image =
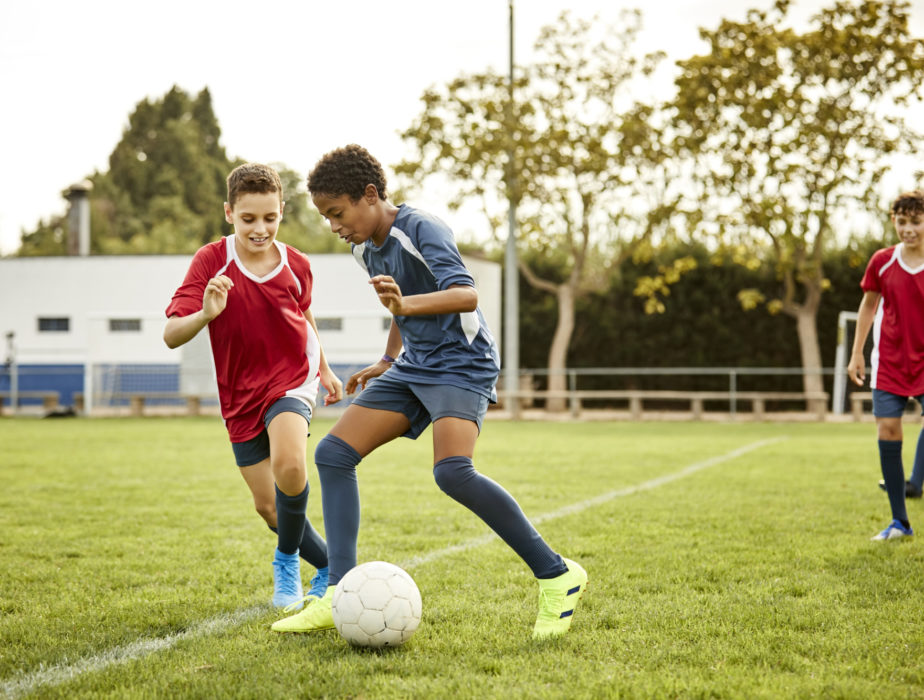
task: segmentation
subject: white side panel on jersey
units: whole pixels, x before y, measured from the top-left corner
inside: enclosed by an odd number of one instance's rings
[[[404,249],[426,266],[435,280],[435,276],[424,258],[420,252],[413,244],[407,234],[399,229],[393,227],[390,231],[390,235],[396,238]]]
[[[363,254],[365,246],[365,243],[361,243],[363,244],[354,245],[351,250],[352,254],[354,258],[363,269],[368,276],[369,273],[367,266],[363,258]]]

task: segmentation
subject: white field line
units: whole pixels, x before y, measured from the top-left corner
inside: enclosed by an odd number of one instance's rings
[[[63,663],[48,667],[40,667],[36,670],[2,682],[0,691],[4,697],[15,698],[34,692],[40,687],[60,685],[84,674],[99,671],[171,648],[181,641],[207,636],[242,624],[267,611],[267,606],[256,606],[214,617],[192,626],[187,630],[161,638],[145,639],[70,663]],[[618,498],[653,489],[711,467],[734,459],[750,452],[786,439],[779,437],[749,444],[724,454],[691,464],[678,471],[631,486],[611,491],[532,518],[534,524],[578,513]],[[403,568],[410,569],[453,554],[482,546],[495,540],[497,536],[492,532],[459,544],[446,547],[400,563]]]
[[[4,697],[13,698],[34,692],[40,687],[59,685],[84,674],[98,671],[147,656],[172,647],[178,642],[205,636],[238,626],[252,618],[267,611],[269,605],[253,607],[229,613],[222,614],[199,623],[182,632],[160,638],[142,639],[127,645],[111,649],[103,653],[81,659],[73,663],[64,663],[48,667],[40,666],[37,670],[3,682],[0,686]]]
[[[618,498],[653,489],[716,465],[736,458],[755,450],[787,439],[784,435],[776,438],[755,442],[724,454],[693,463],[676,472],[668,474],[631,486],[607,492],[589,499],[568,505],[554,511],[531,518],[531,522],[535,525],[550,520],[578,513]],[[486,534],[461,543],[410,559],[399,565],[407,569],[415,567],[455,553],[472,549],[486,544],[498,538],[492,531]]]

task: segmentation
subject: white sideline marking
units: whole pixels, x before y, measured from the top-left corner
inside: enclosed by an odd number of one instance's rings
[[[691,475],[705,469],[741,456],[751,451],[788,439],[785,435],[776,438],[755,442],[721,455],[709,458],[689,465],[681,470],[646,481],[639,484],[611,491],[532,518],[531,522],[535,525],[545,521],[577,513],[605,503],[617,498],[652,489]],[[401,564],[402,568],[412,568],[455,553],[472,549],[498,539],[496,533],[490,532],[486,534],[455,545],[420,556],[412,558]]]
[[[38,687],[59,685],[86,673],[100,671],[109,667],[132,661],[169,648],[181,641],[204,636],[237,626],[266,611],[268,606],[257,606],[231,613],[222,614],[199,623],[184,631],[161,638],[145,639],[120,647],[113,648],[103,653],[81,659],[71,664],[63,663],[48,667],[41,666],[35,671],[4,682],[1,687],[4,697],[13,698],[34,692]]]
[[[161,638],[145,639],[70,663],[63,663],[48,667],[41,666],[35,671],[4,681],[0,687],[4,697],[13,698],[34,692],[38,687],[59,685],[84,674],[103,670],[109,667],[135,660],[172,647],[180,641],[204,636],[237,626],[266,611],[267,606],[257,606],[235,612],[219,615],[197,624],[185,631]],[[618,498],[653,489],[738,457],[765,446],[787,439],[785,436],[749,444],[724,454],[694,463],[678,471],[631,486],[611,491],[532,518],[535,524],[580,512]],[[409,569],[460,552],[469,550],[491,542],[498,537],[491,532],[456,545],[452,545],[419,557],[415,557],[400,564],[403,568]]]

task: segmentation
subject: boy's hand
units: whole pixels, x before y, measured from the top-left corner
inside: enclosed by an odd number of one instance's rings
[[[367,382],[384,373],[392,364],[383,360],[379,360],[378,362],[365,368],[354,374],[348,380],[345,389],[347,394],[352,394],[356,391],[357,385],[361,390],[366,387]]]
[[[373,285],[380,302],[394,315],[402,315],[402,294],[399,286],[391,276],[383,275],[378,275],[370,278],[369,283]]]
[[[847,375],[856,385],[863,386],[865,379],[865,359],[862,354],[860,355],[852,355],[847,367]]]
[[[219,275],[209,280],[204,292],[203,299],[203,314],[210,321],[223,312],[226,307],[228,291],[233,287],[233,283],[231,279],[224,275]]]
[[[343,397],[343,386],[341,381],[329,367],[320,371],[320,379],[322,386],[326,389],[327,393],[324,399],[324,406],[339,402]]]

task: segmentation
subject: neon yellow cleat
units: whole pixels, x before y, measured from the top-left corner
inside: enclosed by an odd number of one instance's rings
[[[567,559],[563,559],[569,571],[553,579],[539,579],[540,592],[539,601],[539,611],[533,632],[533,639],[543,639],[563,635],[570,627],[577,604],[587,586],[588,577],[586,572],[579,564]]]
[[[335,586],[328,586],[324,596],[320,598],[309,596],[298,603],[305,602],[305,608],[299,613],[279,620],[272,624],[271,629],[278,632],[287,632],[304,633],[334,628],[332,613],[332,600]],[[294,604],[286,608],[286,612],[291,612],[298,609]]]

